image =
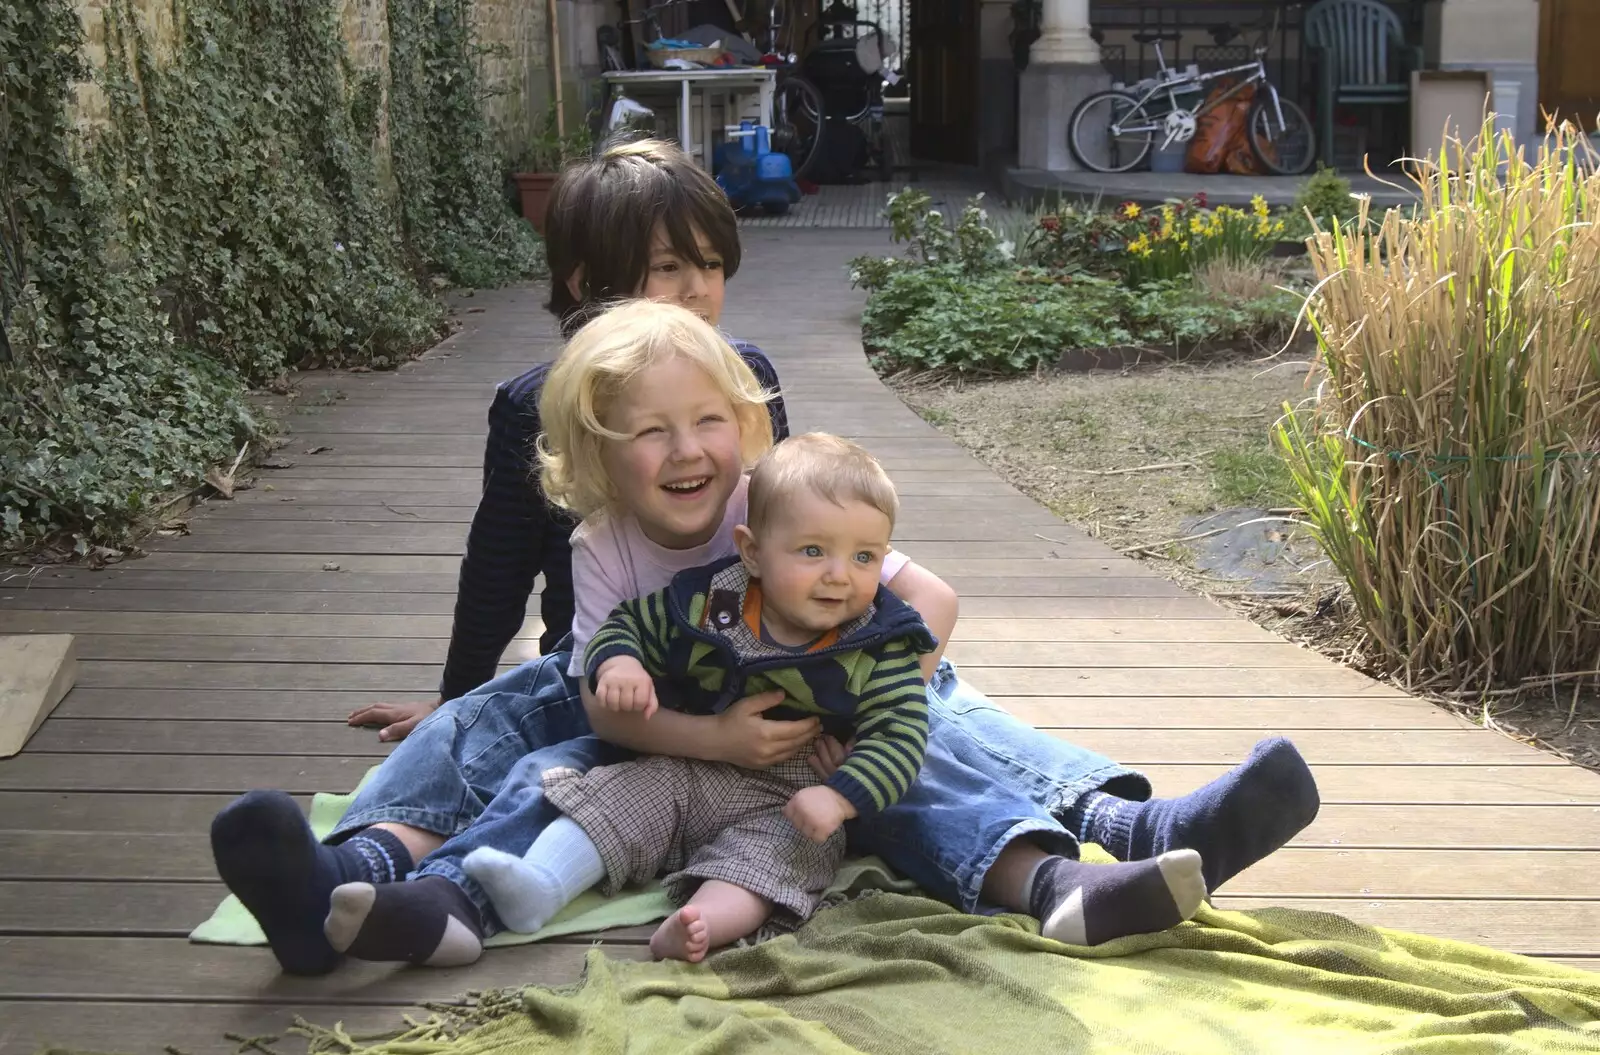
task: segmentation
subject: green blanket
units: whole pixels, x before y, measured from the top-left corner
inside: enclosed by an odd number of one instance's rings
[[[974,917],[922,898],[883,892],[822,912],[796,934],[718,955],[701,965],[612,961],[600,949],[589,952],[585,978],[572,987],[485,994],[477,1007],[447,1020],[437,1018],[369,1051],[375,1055],[537,1055],[542,1052],[599,1055],[694,1052],[704,1055],[819,1053],[1002,1055],[1171,1052],[1186,1055],[1321,1055],[1600,1052],[1600,976],[1454,942],[1365,928],[1333,915],[1272,909],[1243,913],[1204,910],[1197,923],[1086,950],[1040,938],[1032,921],[1017,916]],[[331,1032],[304,1026],[303,1030],[326,1043]]]
[[[623,891],[609,898],[593,890],[581,895],[534,935],[504,932],[486,941],[488,947],[523,944],[573,934],[649,924],[664,918],[672,906],[658,884]],[[234,945],[265,945],[265,938],[257,922],[232,894],[226,897],[209,918],[194,929],[188,937],[195,943]],[[847,861],[825,896],[825,900],[836,900],[867,889],[913,891],[914,885],[895,876],[879,859],[869,857]],[[329,834],[354,797],[355,792],[343,795],[318,793],[314,797],[308,821],[319,840]],[[375,766],[363,778],[362,785],[370,778]]]

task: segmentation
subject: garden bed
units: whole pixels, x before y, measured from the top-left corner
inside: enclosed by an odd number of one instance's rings
[[[1600,202],[1600,184],[1559,200],[1536,194],[1541,176],[1523,166],[1508,183],[1484,182],[1446,208],[1438,191],[1418,210],[1350,223],[1318,240],[1305,260],[1281,260],[1276,247],[1289,223],[1264,208],[1208,210],[1204,200],[1037,217],[1014,231],[994,231],[976,201],[951,226],[912,192],[890,200],[890,220],[904,257],[853,261],[852,277],[871,291],[862,334],[874,363],[913,408],[1060,516],[1129,556],[1158,561],[1171,577],[1341,661],[1578,763],[1600,769],[1600,689],[1589,641],[1597,624],[1586,578],[1573,578],[1595,536],[1581,529],[1596,477],[1587,469],[1599,379],[1563,335],[1581,332],[1589,280],[1571,262],[1593,249],[1581,219]],[[1470,247],[1499,250],[1509,239],[1541,257],[1540,272],[1477,264]],[[1319,346],[1291,341],[1314,278],[1326,282],[1316,300]],[[1422,294],[1413,283],[1439,270],[1465,277]],[[1495,212],[1500,196],[1544,204]],[[1500,233],[1495,226],[1526,215],[1529,227]],[[1480,373],[1508,384],[1462,386]],[[1482,317],[1484,303],[1511,305],[1508,311]]]

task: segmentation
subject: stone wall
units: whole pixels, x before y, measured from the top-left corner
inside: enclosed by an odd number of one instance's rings
[[[489,94],[485,106],[508,162],[519,155],[549,99],[547,0],[476,0],[472,8],[478,42],[486,48],[481,67]],[[386,0],[334,0],[342,3],[342,31],[354,68],[379,71],[385,101],[388,88],[389,31]],[[173,0],[130,0],[145,38],[156,50],[158,60],[172,51],[178,36]],[[85,28],[88,59],[101,68],[105,58],[104,0],[76,0],[76,7]],[[103,94],[94,84],[79,84],[75,114],[80,122],[92,126],[108,116]],[[382,164],[387,156],[387,105],[380,108],[378,148]]]

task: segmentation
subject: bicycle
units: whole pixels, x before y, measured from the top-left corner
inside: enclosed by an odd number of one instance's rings
[[[1180,73],[1166,65],[1159,41],[1177,37],[1171,33],[1139,33],[1132,38],[1138,43],[1154,43],[1158,74],[1128,88],[1100,91],[1083,100],[1068,120],[1068,145],[1075,159],[1086,168],[1107,174],[1131,171],[1148,157],[1157,132],[1165,133],[1164,146],[1193,139],[1200,118],[1248,88],[1256,89],[1246,122],[1247,137],[1253,156],[1267,171],[1280,175],[1297,175],[1307,170],[1317,154],[1313,126],[1300,106],[1280,95],[1265,73],[1265,43],[1255,46],[1255,62],[1202,74],[1194,66]],[[1180,104],[1178,97],[1203,91],[1210,82],[1240,75],[1239,82],[1191,109]],[[1103,150],[1098,148],[1100,135],[1107,137]]]

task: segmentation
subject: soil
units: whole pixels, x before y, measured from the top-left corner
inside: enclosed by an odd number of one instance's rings
[[[1271,427],[1285,407],[1311,397],[1316,381],[1314,365],[1305,358],[1272,357],[982,381],[929,381],[903,375],[886,379],[910,406],[1056,515],[1133,558],[1154,562],[1174,581],[1242,612],[1270,629],[1379,678],[1386,672],[1363,650],[1336,576],[1310,537],[1295,527],[1293,486],[1270,443]],[[1573,698],[1570,685],[1564,692],[1546,687],[1468,698],[1423,693],[1424,697],[1478,722],[1591,769],[1600,770],[1600,698],[1591,691]]]

